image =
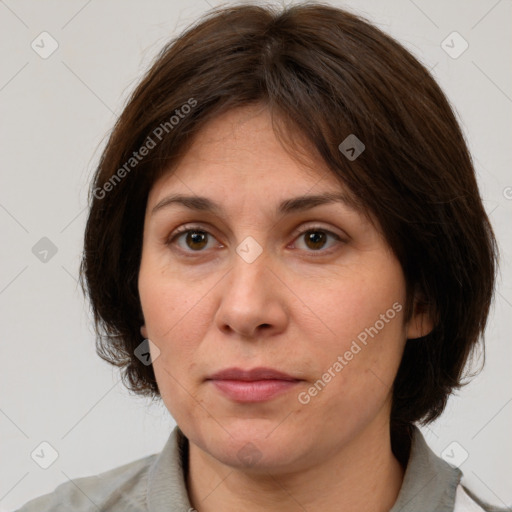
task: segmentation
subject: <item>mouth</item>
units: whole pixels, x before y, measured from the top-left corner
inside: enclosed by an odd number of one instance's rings
[[[207,379],[215,386],[216,390],[220,391],[223,395],[232,400],[238,402],[261,402],[269,400],[290,390],[303,380],[294,377],[286,373],[274,369],[261,367],[249,370],[245,370],[238,368],[230,368],[216,373]]]

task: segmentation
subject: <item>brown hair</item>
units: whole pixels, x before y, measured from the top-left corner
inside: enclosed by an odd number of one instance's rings
[[[303,4],[281,9],[251,5],[235,6],[213,10],[164,48],[133,94],[117,122],[99,162],[91,190],[91,206],[86,228],[81,280],[92,305],[98,337],[96,346],[99,356],[122,369],[124,382],[131,391],[156,398],[160,395],[151,364],[146,366],[133,353],[142,340],[139,329],[144,322],[137,286],[145,208],[149,191],[156,178],[176,164],[186,151],[194,135],[212,118],[232,108],[257,103],[265,104],[284,129],[300,133],[368,213],[372,214],[401,264],[407,284],[406,320],[411,317],[415,292],[423,298],[418,307],[428,307],[437,321],[431,334],[408,342],[394,383],[391,422],[396,427],[431,421],[443,411],[450,393],[461,384],[464,366],[484,331],[494,290],[498,251],[494,235],[480,197],[471,158],[463,136],[446,97],[424,66],[396,41],[357,15],[323,4]],[[352,161],[337,147],[352,133],[365,144],[365,151]],[[288,147],[295,145],[289,136]]]

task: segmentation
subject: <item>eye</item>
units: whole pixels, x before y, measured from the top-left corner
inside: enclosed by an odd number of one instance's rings
[[[297,248],[303,250],[317,252],[323,249],[325,250],[321,252],[329,252],[327,251],[342,241],[341,237],[331,231],[321,228],[313,227],[301,232],[294,243],[294,245],[300,244]]]
[[[177,245],[180,250],[190,253],[199,253],[217,246],[223,247],[212,234],[199,226],[183,226],[171,234],[166,243],[168,245]],[[311,227],[298,233],[293,244],[297,249],[309,252],[316,252],[327,253],[332,251],[338,244],[343,242],[342,238],[338,235],[329,230],[318,227]]]
[[[203,249],[212,247],[212,243],[215,239],[210,233],[198,227],[187,228],[185,227],[174,232],[169,238],[167,242],[168,245],[173,244],[177,244],[180,249],[189,252],[201,252]]]

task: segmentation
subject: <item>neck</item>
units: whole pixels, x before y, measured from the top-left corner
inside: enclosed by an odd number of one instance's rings
[[[189,444],[189,472],[187,482],[188,492],[192,506],[199,512],[232,512],[242,510],[250,512],[313,510],[353,512],[385,512],[391,509],[397,498],[403,480],[404,470],[392,452],[388,424],[374,427],[373,432],[365,431],[354,438],[348,444],[333,450],[329,458],[317,461],[301,471],[277,471],[273,468],[267,471],[263,469],[259,472],[241,470],[221,463],[192,443]]]

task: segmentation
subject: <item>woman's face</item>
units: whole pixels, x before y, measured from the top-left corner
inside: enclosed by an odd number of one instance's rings
[[[302,167],[278,144],[267,110],[246,107],[223,114],[204,128],[175,171],[156,181],[148,197],[139,281],[139,290],[145,322],[142,332],[151,340],[154,370],[164,404],[189,440],[207,454],[232,467],[297,469],[322,460],[356,440],[380,436],[388,427],[392,385],[407,337],[417,337],[421,318],[404,325],[405,283],[401,266],[376,228],[360,213],[339,200],[308,200],[312,196],[343,194],[345,190],[320,160],[313,169]],[[292,380],[282,380],[271,374],[245,376],[254,382],[240,381],[244,376],[226,375],[224,379],[211,379],[217,372],[234,368],[249,370],[266,367],[288,375]]]

